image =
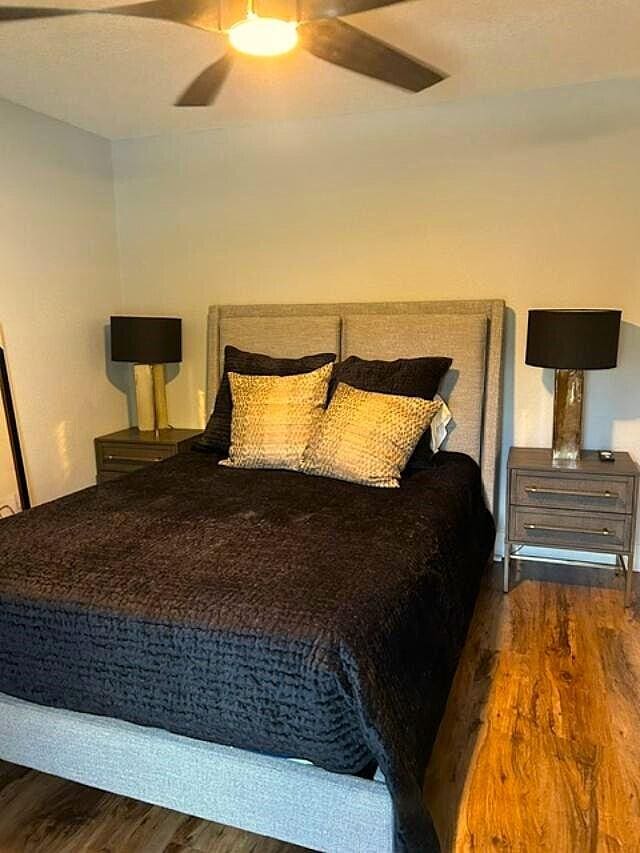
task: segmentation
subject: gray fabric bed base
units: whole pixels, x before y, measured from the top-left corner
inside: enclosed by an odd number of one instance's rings
[[[113,719],[46,707],[0,694],[0,757],[7,761],[114,793],[317,850],[338,853],[392,853],[393,817],[391,799],[383,781],[330,773],[312,765],[195,740]]]

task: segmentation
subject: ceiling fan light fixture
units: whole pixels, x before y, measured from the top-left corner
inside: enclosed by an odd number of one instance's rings
[[[297,23],[274,18],[261,17],[250,13],[247,18],[233,25],[228,32],[230,44],[236,51],[256,56],[274,56],[286,53],[295,48],[298,43]]]

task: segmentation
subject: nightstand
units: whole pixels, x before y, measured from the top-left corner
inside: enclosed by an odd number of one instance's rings
[[[616,451],[613,463],[600,461],[597,451],[583,451],[576,467],[553,467],[550,450],[534,448],[512,448],[509,453],[504,571],[504,591],[508,593],[510,561],[518,558],[512,549],[527,546],[593,552],[614,555],[625,576],[625,607],[631,603],[633,560],[635,545],[635,529],[640,471],[628,453]],[[569,563],[581,565],[581,561],[567,559]],[[539,557],[521,559],[545,559]]]
[[[203,430],[177,429],[170,428],[165,430],[144,432],[135,427],[95,438],[97,477],[98,484],[119,478],[154,463],[160,462],[179,453],[189,451],[194,440],[201,434]]]

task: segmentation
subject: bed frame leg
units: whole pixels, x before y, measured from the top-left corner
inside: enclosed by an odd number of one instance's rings
[[[509,591],[510,571],[510,557],[511,547],[509,542],[505,542],[505,549],[503,563],[503,568],[504,572],[503,577],[503,591],[506,595]]]

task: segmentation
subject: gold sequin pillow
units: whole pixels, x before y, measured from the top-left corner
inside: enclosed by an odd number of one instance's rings
[[[228,458],[220,463],[229,467],[250,468],[299,469],[305,449],[316,424],[323,415],[333,364],[328,364],[312,372],[288,376],[252,376],[229,372],[228,375],[233,403],[231,426],[231,441]]]
[[[338,387],[327,410],[316,428],[304,455],[301,469],[306,473],[336,478],[376,487],[398,487],[401,474],[419,440],[442,403],[417,398],[358,390],[341,382]]]

